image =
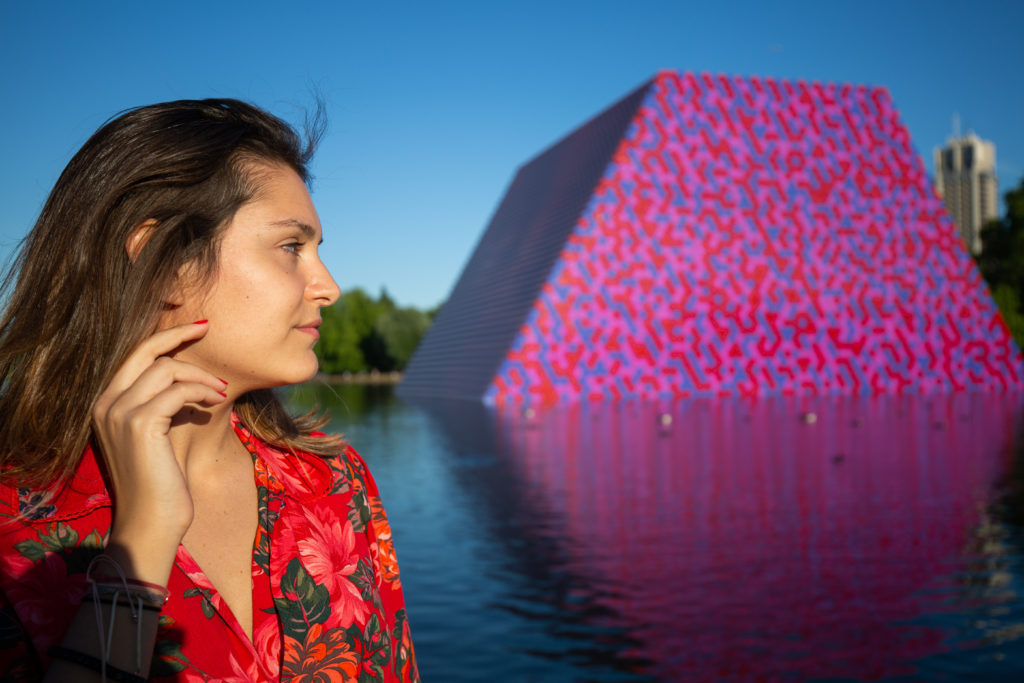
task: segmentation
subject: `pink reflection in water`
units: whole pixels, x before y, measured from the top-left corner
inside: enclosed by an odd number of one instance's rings
[[[653,673],[665,680],[766,680],[845,676],[866,680],[915,673],[914,661],[947,649],[947,633],[910,622],[938,608],[933,589],[944,587],[972,550],[972,534],[1013,449],[1022,399],[1003,395],[959,394],[921,397],[825,398],[700,401],[661,406],[643,403],[562,406],[534,416],[509,410],[498,414],[499,438],[535,501],[563,522],[554,539],[574,570],[617,589],[598,599],[628,622],[630,635],[642,643],[627,655],[655,663]]]

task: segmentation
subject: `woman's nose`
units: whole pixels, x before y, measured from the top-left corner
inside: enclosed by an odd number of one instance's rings
[[[311,275],[311,279],[308,287],[311,297],[319,302],[321,306],[329,306],[336,302],[340,295],[340,288],[334,280],[326,266],[318,258],[317,267]]]

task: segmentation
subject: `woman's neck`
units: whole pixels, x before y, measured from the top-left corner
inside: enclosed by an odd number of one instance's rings
[[[187,406],[174,417],[169,435],[173,449],[180,467],[187,478],[215,476],[226,459],[235,457],[244,452],[232,426],[233,401],[210,407]]]

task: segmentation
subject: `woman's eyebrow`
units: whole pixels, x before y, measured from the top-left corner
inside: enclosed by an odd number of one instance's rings
[[[285,219],[270,223],[270,227],[297,227],[305,234],[308,239],[314,239],[316,236],[316,229],[310,225],[295,219]]]

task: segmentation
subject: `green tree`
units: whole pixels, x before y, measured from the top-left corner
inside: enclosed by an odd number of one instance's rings
[[[377,318],[374,329],[383,341],[388,355],[393,362],[394,369],[403,370],[406,366],[421,339],[431,324],[431,319],[427,314],[414,308],[396,308],[381,315]]]
[[[993,292],[993,298],[1013,336],[1019,347],[1024,348],[1024,338],[1022,334],[1024,330],[1024,316],[1021,311],[1021,298],[1018,290],[1006,282],[995,285]]]
[[[1024,313],[1020,307],[1024,297],[1024,177],[1019,185],[1005,194],[1006,213],[1001,219],[989,222],[983,229],[981,234],[983,249],[977,260],[981,272],[992,291],[995,300],[1018,346],[1024,348]]]
[[[404,369],[417,345],[432,321],[432,315],[413,308],[399,308],[383,288],[376,301],[361,289],[355,288],[341,294],[337,302],[322,311],[321,337],[316,349],[322,373],[335,374],[346,372],[361,372],[375,369],[382,372]]]
[[[376,315],[376,304],[365,292],[358,288],[343,292],[333,306],[323,309],[319,343],[316,348],[320,364],[320,370],[325,373],[358,372],[369,370],[371,366],[365,357],[362,346],[362,340],[371,333]]]
[[[368,370],[360,345],[360,339],[356,325],[352,324],[341,307],[333,306],[322,310],[322,324],[320,328],[320,339],[316,347],[321,372],[332,374],[339,374],[346,371],[355,372]]]
[[[390,372],[396,369],[395,361],[388,352],[386,341],[374,327],[369,333],[360,340],[360,348],[368,366],[381,372]]]

